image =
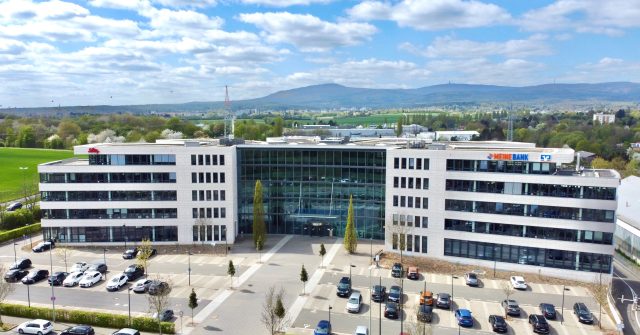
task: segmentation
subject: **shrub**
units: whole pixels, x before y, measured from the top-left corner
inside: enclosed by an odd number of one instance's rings
[[[0,243],[14,239],[23,237],[25,235],[29,235],[41,231],[41,224],[38,223],[30,225],[3,232],[0,232]]]
[[[25,225],[34,223],[34,219],[33,212],[26,208],[22,208],[11,212],[6,212],[3,216],[1,228],[4,229],[12,229],[25,226]]]

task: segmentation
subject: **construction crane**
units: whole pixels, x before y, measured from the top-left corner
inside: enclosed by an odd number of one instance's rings
[[[229,97],[228,88],[225,84],[225,90],[224,113],[224,138],[232,140],[234,137],[234,130],[235,116],[232,112],[231,107],[231,101]]]

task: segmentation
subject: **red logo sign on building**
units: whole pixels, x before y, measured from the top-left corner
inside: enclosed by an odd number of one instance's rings
[[[98,154],[101,152],[96,148],[93,147],[88,149],[88,153]]]

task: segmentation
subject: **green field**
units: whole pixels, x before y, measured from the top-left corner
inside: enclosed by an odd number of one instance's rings
[[[69,150],[56,150],[38,149],[16,148],[0,148],[0,202],[4,202],[23,197],[23,186],[25,181],[28,183],[37,183],[39,179],[37,172],[37,165],[41,163],[73,157],[73,152]],[[28,169],[22,171],[19,167],[27,167]]]

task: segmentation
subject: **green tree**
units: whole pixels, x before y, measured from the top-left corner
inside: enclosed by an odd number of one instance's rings
[[[283,304],[281,296],[278,296],[277,298],[276,305],[274,310],[274,314],[280,319],[283,319],[285,316],[286,315],[286,311]]]
[[[80,127],[77,123],[72,120],[68,119],[65,119],[59,123],[57,133],[60,138],[64,140],[70,137],[76,138],[81,132],[82,131]]]
[[[227,274],[230,276],[231,280],[231,288],[233,288],[233,278],[236,272],[236,270],[232,260],[230,260],[228,266]]]
[[[395,132],[396,132],[396,136],[399,137],[402,135],[403,129],[403,123],[402,116],[398,118],[396,127]]]
[[[306,283],[308,280],[308,274],[303,264],[302,266],[300,275],[300,279],[303,283],[303,295],[305,295]]]
[[[194,309],[198,307],[197,295],[196,294],[194,289],[192,287],[192,292],[190,293],[189,298],[188,306],[191,310],[192,314],[192,323],[193,325],[194,313]]]
[[[254,246],[260,251],[266,240],[266,230],[264,220],[264,210],[262,188],[261,180],[257,180],[255,186],[253,204],[253,232]],[[259,238],[262,241],[259,247],[258,243]]]
[[[32,127],[30,126],[23,126],[22,128],[21,126],[18,136],[18,146],[20,147],[27,148],[31,148],[36,147],[36,139],[34,131]]]
[[[356,252],[357,246],[357,236],[355,227],[354,220],[353,199],[351,194],[350,198],[348,210],[347,221],[344,236],[344,242],[343,242],[345,250],[352,254]]]
[[[326,253],[326,251],[325,247],[323,243],[321,243],[320,247],[319,254],[321,257],[321,267],[323,267],[323,259]]]
[[[138,249],[140,249],[136,257],[136,263],[144,269],[146,278],[148,275],[148,263],[153,251],[151,242],[148,238],[144,238],[141,242],[141,244]]]

